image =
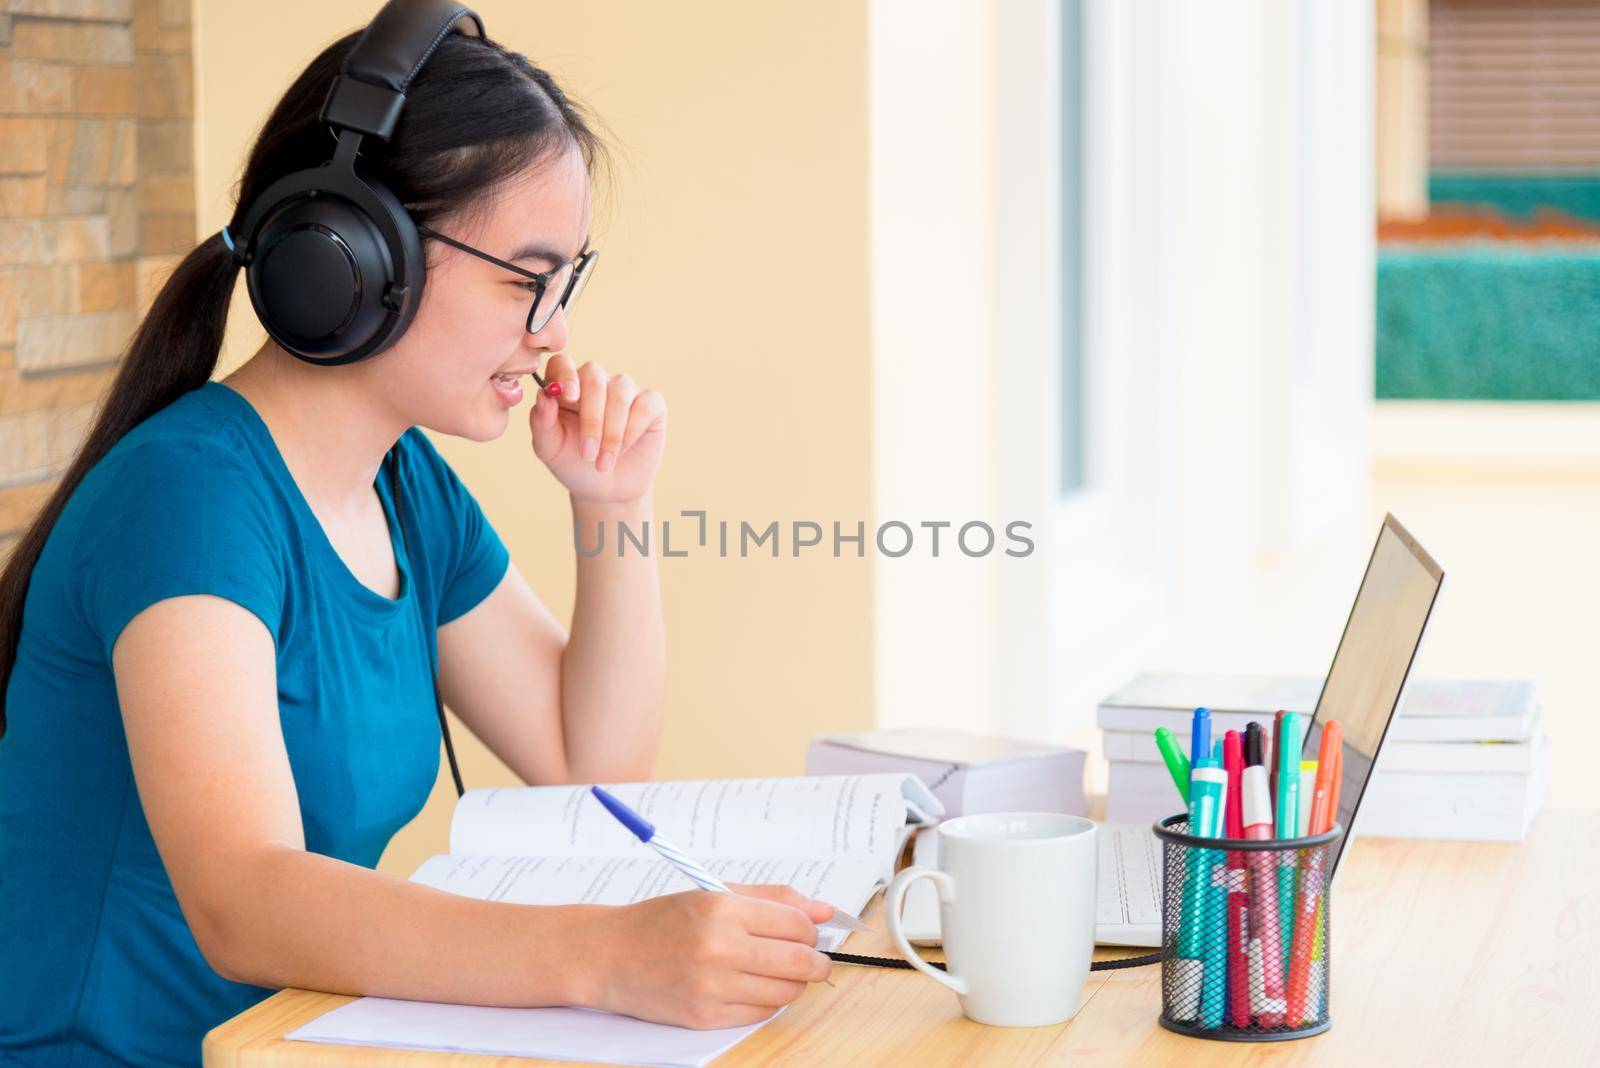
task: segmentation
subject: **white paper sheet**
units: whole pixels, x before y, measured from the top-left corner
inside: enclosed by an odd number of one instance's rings
[[[367,997],[336,1008],[286,1035],[292,1040],[581,1061],[700,1068],[769,1022],[718,1030],[692,1030],[579,1008],[508,1008],[442,1004]]]
[[[330,1011],[285,1036],[293,1040],[627,1064],[700,1066],[706,1064],[763,1025],[704,1031],[651,1023],[624,1016],[576,1008],[508,1008],[430,1003],[367,997]],[[653,854],[636,859],[585,857],[533,858],[440,855],[425,861],[412,880],[465,896],[522,904],[624,904],[661,894],[694,889],[694,883]],[[714,873],[731,881],[787,883],[808,896],[858,910],[870,897],[877,882],[877,864],[863,860],[792,862],[764,859],[712,861]],[[829,926],[818,929],[818,948],[837,949],[849,933]]]

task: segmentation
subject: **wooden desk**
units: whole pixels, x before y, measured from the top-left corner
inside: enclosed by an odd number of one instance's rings
[[[817,983],[784,1014],[720,1059],[718,1067],[770,1063],[944,1065],[1105,1064],[1214,1065],[1274,1058],[1281,1064],[1600,1064],[1600,812],[1553,811],[1541,815],[1528,842],[1520,846],[1365,839],[1354,844],[1339,877],[1332,920],[1332,1030],[1311,1039],[1248,1045],[1184,1038],[1158,1027],[1159,967],[1092,973],[1078,1015],[1069,1024],[1033,1029],[990,1028],[965,1020],[953,995],[916,973],[836,965],[834,989]],[[462,1068],[543,1063],[523,1059],[386,1050],[284,1041],[282,1035],[350,997],[286,989],[210,1032],[203,1045],[206,1066],[456,1065]],[[854,935],[847,949],[890,956],[883,936]]]

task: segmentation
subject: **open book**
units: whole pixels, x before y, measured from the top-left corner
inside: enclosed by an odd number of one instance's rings
[[[803,894],[857,913],[876,888],[892,876],[894,861],[914,827],[935,821],[943,809],[919,779],[906,774],[884,774],[603,785],[724,882],[787,883]],[[582,786],[471,790],[458,802],[452,823],[449,855],[429,858],[412,880],[472,897],[524,904],[625,904],[662,894],[694,889],[694,884],[630,833]]]
[[[726,883],[787,883],[803,894],[856,914],[889,878],[908,835],[942,816],[942,805],[915,776],[893,773],[789,778],[601,784]],[[663,894],[696,889],[693,883],[620,825],[583,786],[471,789],[458,802],[451,826],[450,853],[425,860],[411,880],[465,896],[522,904],[626,904]],[[680,1065],[703,1065],[761,1026],[697,1032],[581,1009],[431,1005],[368,997],[343,1005],[288,1034],[288,1039],[561,1059]],[[836,948],[848,932],[825,926],[819,933],[819,949]]]

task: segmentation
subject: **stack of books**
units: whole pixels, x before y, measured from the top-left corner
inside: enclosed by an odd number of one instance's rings
[[[1066,747],[947,730],[904,728],[815,736],[807,752],[806,775],[910,774],[919,777],[942,804],[947,817],[976,813],[1014,811],[1043,811],[1082,815],[1088,810],[1082,783],[1086,752]]]
[[[1359,807],[1358,834],[1382,837],[1507,841],[1522,841],[1545,800],[1548,784],[1548,740],[1539,730],[1541,716],[1531,681],[1416,680],[1410,683],[1382,747],[1377,768]],[[1151,674],[1140,676],[1102,701],[1097,712],[1109,768],[1106,814],[1108,822],[1148,823],[1183,809],[1154,741],[1155,728],[1168,726],[1186,750],[1193,708],[1203,705],[1212,711],[1214,737],[1255,720],[1270,728],[1277,709],[1312,712],[1322,683],[1315,678]]]

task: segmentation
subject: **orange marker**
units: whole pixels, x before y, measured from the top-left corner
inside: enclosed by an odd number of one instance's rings
[[[1322,833],[1331,828],[1335,814],[1333,806],[1337,800],[1337,776],[1342,755],[1342,724],[1337,721],[1329,721],[1323,728],[1319,749],[1318,770],[1312,798],[1308,833],[1314,835]]]
[[[1316,848],[1301,876],[1294,914],[1286,997],[1287,1003],[1286,1019],[1293,1026],[1304,1020],[1319,907],[1325,850],[1324,846]],[[1323,728],[1319,752],[1318,771],[1312,802],[1309,832],[1314,835],[1328,831],[1332,825],[1332,806],[1337,800],[1337,776],[1341,769],[1342,747],[1342,725],[1337,721],[1329,721]]]

